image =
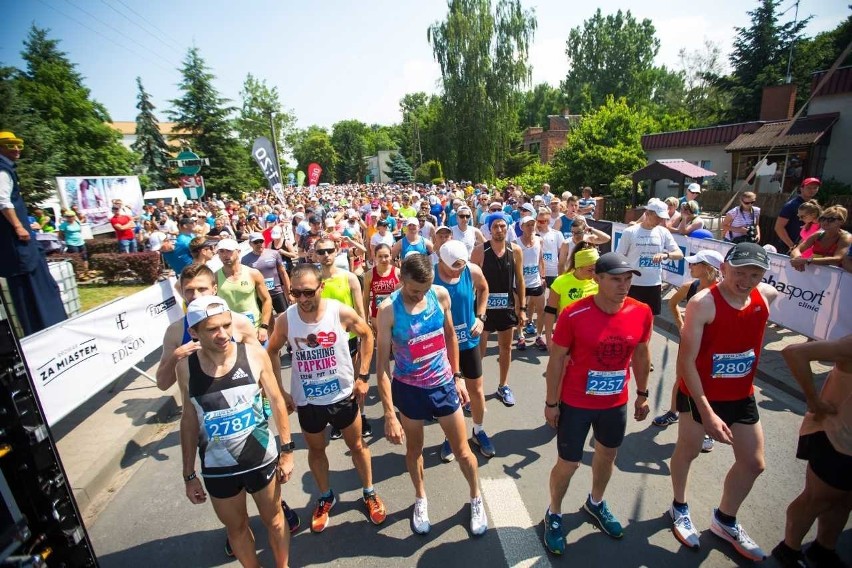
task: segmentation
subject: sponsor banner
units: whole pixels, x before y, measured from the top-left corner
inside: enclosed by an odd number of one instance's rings
[[[267,137],[260,137],[255,140],[252,150],[252,154],[267,179],[272,190],[283,205],[285,202],[282,181],[278,160],[271,142]]]
[[[162,345],[162,338],[169,324],[183,316],[182,304],[174,296],[174,278],[156,284],[140,292],[86,312],[21,340],[21,344],[48,423],[53,425],[108,385],[142,359]]]
[[[307,168],[308,180],[308,186],[317,186],[322,172],[322,168],[319,164],[315,163],[310,163]]]
[[[111,176],[81,176],[79,177],[56,177],[56,186],[63,209],[76,205],[85,214],[93,232],[97,234],[113,230],[108,220],[112,215],[111,206],[113,200],[120,199],[123,205],[130,208],[135,216],[140,215],[143,204],[142,191],[137,176]]]
[[[837,267],[809,266],[802,273],[789,266],[789,256],[769,253],[770,267],[762,281],[777,289],[780,295],[770,308],[771,321],[788,329],[815,339],[836,339],[852,333],[852,321],[848,318],[841,317],[841,307],[852,305],[852,275]],[[697,239],[673,234],[677,244],[686,255],[692,255],[702,250],[716,250],[724,257],[733,244],[711,239]],[[682,261],[663,262],[663,280],[678,287],[691,280],[686,263]],[[613,223],[613,242],[615,248],[626,225]]]

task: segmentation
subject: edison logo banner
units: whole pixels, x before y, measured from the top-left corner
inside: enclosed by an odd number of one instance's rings
[[[317,186],[322,172],[322,168],[319,164],[315,163],[309,164],[307,169],[308,177],[308,186]]]
[[[778,289],[779,297],[770,307],[771,321],[788,329],[815,339],[838,339],[852,332],[852,318],[841,316],[841,306],[852,306],[852,275],[837,267],[809,265],[803,273],[790,267],[788,256],[770,253],[770,267],[762,281]],[[697,239],[679,235],[673,235],[677,244],[686,255],[692,255],[702,250],[715,250],[724,256],[733,245],[727,242],[710,239]],[[675,286],[679,286],[691,280],[688,269],[683,261],[663,263],[663,280]],[[613,222],[613,242],[615,247],[626,225]]]
[[[174,278],[159,283],[130,296],[91,310],[20,340],[48,424],[53,425],[108,385],[160,346],[166,329],[170,323],[183,317],[182,305],[174,295]]]

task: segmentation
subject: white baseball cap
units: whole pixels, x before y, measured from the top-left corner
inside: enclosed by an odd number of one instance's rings
[[[187,326],[192,327],[212,316],[226,313],[231,311],[226,301],[222,298],[218,296],[213,295],[211,296],[201,296],[195,299],[188,305],[186,314]]]
[[[701,193],[702,189],[700,185],[697,183],[692,183],[687,186],[687,191],[695,193]]]
[[[218,244],[217,251],[219,250],[234,251],[239,250],[239,245],[236,240],[228,238],[221,240]]]
[[[669,219],[668,207],[666,203],[656,198],[651,198],[648,202],[644,209],[650,211],[654,213],[659,217],[663,219]]]
[[[685,261],[690,264],[705,263],[710,265],[717,269],[720,269],[723,259],[722,255],[718,252],[713,250],[702,250],[693,255],[685,257]]]
[[[450,240],[442,245],[439,251],[439,257],[448,267],[453,267],[458,260],[469,261],[469,253],[467,247],[463,242],[456,240]]]

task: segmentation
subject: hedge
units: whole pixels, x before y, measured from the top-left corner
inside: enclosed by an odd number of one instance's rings
[[[118,241],[114,238],[97,238],[86,241],[86,245],[89,255],[95,254],[118,253]]]
[[[138,253],[117,253],[89,254],[90,268],[100,271],[105,280],[113,282],[124,276],[129,272],[145,284],[152,284],[156,282],[160,274],[160,254],[156,252],[142,252]]]
[[[48,261],[69,260],[71,263],[77,280],[84,280],[86,277],[86,271],[84,267],[83,257],[81,253],[55,252],[57,253],[52,253],[46,257]]]

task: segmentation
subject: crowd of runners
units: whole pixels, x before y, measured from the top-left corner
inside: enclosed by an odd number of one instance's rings
[[[487,458],[501,454],[486,430],[500,430],[500,424],[486,424],[485,395],[493,389],[504,406],[515,406],[511,369],[513,350],[537,349],[548,355],[542,419],[558,432],[543,545],[553,555],[565,553],[561,503],[580,464],[589,431],[593,431],[592,483],[583,508],[606,535],[620,539],[625,531],[604,497],[625,432],[631,399],[634,421],[647,420],[653,322],[662,309],[662,264],[684,258],[672,237],[670,206],[651,199],[639,221],[626,229],[612,252],[600,252],[611,236],[591,226],[598,205],[589,188],[555,196],[546,183],[534,196],[510,185],[501,191],[483,184],[450,184],[434,186],[360,185],[286,189],[283,202],[271,194],[255,195],[241,202],[216,198],[179,207],[157,203],[144,211],[157,247],[175,274],[188,313],[168,329],[156,381],[163,390],[177,382],[184,402],[180,433],[186,494],[193,504],[210,500],[227,533],[226,550],[246,566],[258,566],[246,508],[246,492],[254,497],[278,566],[287,566],[290,534],[301,521],[281,497],[295,465],[288,414],[296,412],[317,494],[309,529],[318,534],[326,529],[338,498],[330,484],[328,451],[343,451],[327,440],[342,438],[362,483],[364,508],[371,523],[382,525],[388,511],[374,484],[370,451],[363,438],[377,435],[363,403],[371,386],[381,399],[383,435],[390,443],[402,445],[413,488],[412,530],[423,535],[431,528],[423,465],[424,423],[437,422],[445,436],[440,459],[457,462],[469,488],[469,533],[479,537],[489,528],[474,449]],[[718,443],[733,445],[734,460],[708,528],[746,558],[759,562],[768,556],[738,522],[737,514],[765,466],[763,433],[752,386],[776,289],[762,282],[770,257],[758,243],[737,241],[725,256],[706,251],[686,258],[693,280],[670,301],[681,336],[670,410],[652,421],[658,426],[678,425],[677,442],[671,460],[672,503],[669,512],[674,536],[686,547],[699,547],[699,535],[688,505],[687,481],[698,456]],[[789,506],[784,540],[771,552],[786,566],[805,566],[802,539],[818,518],[818,539],[805,551],[812,566],[835,566],[840,561],[834,549],[852,506],[852,338],[833,342],[811,342],[784,352],[809,404],[797,455],[809,462],[805,491]],[[491,335],[496,336],[499,377],[495,385],[483,378],[482,365]],[[821,397],[815,390],[808,361],[836,361]],[[274,418],[279,440],[270,432],[269,419]]]

